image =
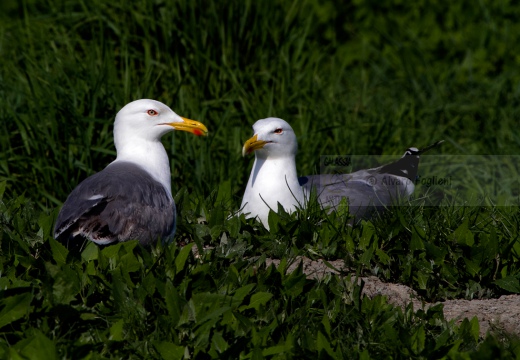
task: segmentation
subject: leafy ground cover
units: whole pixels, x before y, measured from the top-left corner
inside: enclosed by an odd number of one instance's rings
[[[445,320],[441,304],[425,310],[392,306],[383,296],[362,297],[363,286],[351,280],[370,273],[383,281],[408,285],[429,303],[449,299],[484,299],[520,293],[519,240],[520,213],[514,201],[506,206],[496,206],[497,197],[465,205],[473,192],[486,195],[487,183],[499,188],[500,200],[519,198],[515,157],[520,147],[517,123],[519,109],[519,6],[507,1],[458,2],[451,4],[352,1],[341,4],[331,1],[299,1],[210,3],[198,1],[9,1],[0,2],[0,241],[0,358],[311,358],[519,358],[518,334],[490,334],[480,338],[478,320],[468,319],[459,324]],[[70,252],[50,236],[58,208],[75,184],[112,161],[114,154],[111,127],[117,109],[136,98],[153,98],[169,104],[178,114],[205,122],[212,136],[200,140],[180,134],[163,139],[171,157],[173,188],[180,217],[175,244],[143,248],[133,242],[102,248],[87,243],[81,253]],[[325,155],[399,156],[409,146],[422,146],[443,138],[446,142],[424,161],[423,180],[440,167],[440,155],[469,159],[460,166],[449,159],[441,169],[452,181],[442,194],[461,190],[434,206],[425,200],[432,189],[419,181],[415,198],[368,222],[348,227],[346,211],[327,215],[315,204],[295,214],[270,214],[270,233],[252,220],[228,216],[238,209],[252,160],[240,156],[242,142],[250,136],[250,126],[257,118],[279,116],[293,124],[300,146],[297,164],[302,175],[321,171]],[[301,268],[289,273],[284,270],[299,256],[326,260],[343,259],[350,273],[310,280]],[[272,266],[268,259],[279,259],[279,267]]]

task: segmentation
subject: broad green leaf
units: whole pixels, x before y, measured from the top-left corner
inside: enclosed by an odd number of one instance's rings
[[[69,252],[64,246],[52,237],[50,237],[49,240],[53,257],[56,262],[58,265],[62,265],[66,264],[66,260]]]
[[[79,274],[73,269],[70,266],[66,265],[59,269],[54,277],[53,292],[53,297],[55,302],[63,304],[68,304],[75,299],[81,288]]]
[[[193,227],[195,231],[194,232],[195,237],[201,241],[202,241],[206,238],[211,238],[210,230],[208,226],[204,224],[194,224]]]
[[[48,215],[46,212],[41,212],[39,217],[38,220],[38,224],[40,227],[42,232],[42,236],[44,233],[46,236],[51,235],[53,231],[54,223],[56,216],[57,215],[53,213],[57,211],[57,209],[56,209]]]
[[[321,331],[317,332],[316,344],[318,352],[325,350],[328,354],[330,356],[334,358],[335,356],[334,352],[331,346],[329,341],[325,335],[323,335]]]
[[[424,243],[426,251],[426,252],[430,258],[431,256],[435,262],[439,264],[443,264],[444,262],[444,258],[448,252],[449,251],[445,248],[440,247],[431,242],[426,242]]]
[[[31,251],[27,242],[18,232],[12,232],[14,233],[9,233],[11,240],[12,240],[16,241],[25,252],[24,256],[25,255],[30,255],[31,253]]]
[[[8,348],[8,355],[6,358],[6,359],[13,360],[26,360],[26,358],[22,357],[15,348],[16,347],[12,346]]]
[[[345,240],[345,246],[348,253],[354,253],[356,248],[356,246],[352,237],[350,233],[349,233],[345,235],[346,239]]]
[[[213,306],[214,310],[205,314],[204,315],[204,316],[199,318],[198,321],[200,324],[207,322],[211,324],[208,326],[208,330],[212,328],[215,323],[220,319],[222,314],[232,309],[228,306],[216,306],[218,307]],[[214,305],[221,303],[219,302],[215,302]]]
[[[445,346],[448,342],[451,336],[451,329],[447,328],[449,329],[444,330],[435,340],[435,350]]]
[[[495,227],[491,227],[489,230],[490,234],[488,235],[484,233],[479,234],[480,243],[479,250],[480,250],[477,256],[481,264],[485,260],[490,260],[495,259],[499,251],[500,246],[500,242],[497,238]]]
[[[411,348],[413,352],[417,355],[421,353],[424,349],[425,345],[426,334],[425,333],[424,326],[422,325],[413,333],[412,333],[410,341],[411,343]]]
[[[111,271],[112,277],[112,295],[114,299],[114,306],[117,308],[122,308],[127,301],[128,297],[127,292],[128,294],[128,287],[123,280],[123,276],[119,267]]]
[[[417,278],[418,284],[420,289],[423,290],[427,289],[427,283],[430,276],[429,274],[426,274],[420,271],[418,272],[417,273]]]
[[[221,353],[225,351],[229,348],[229,344],[228,343],[224,338],[222,334],[222,332],[215,332],[212,337],[211,341],[212,345],[217,351],[219,353]]]
[[[216,323],[217,318],[212,321],[208,321],[204,322],[196,328],[196,329],[193,333],[193,346],[196,348],[206,348],[210,343],[210,338],[211,330]],[[198,320],[197,323],[201,323]]]
[[[389,264],[391,259],[382,249],[378,248],[376,248],[375,251],[375,253],[378,259],[382,264],[387,265]]]
[[[520,241],[517,239],[512,239],[511,242],[513,246],[512,246],[514,251],[516,254],[520,254]]]
[[[425,248],[424,244],[422,239],[425,237],[424,231],[420,228],[416,226],[413,227],[413,228],[410,245],[410,249],[411,251],[418,250],[424,250]]]
[[[210,235],[212,240],[220,240],[223,233],[226,233],[224,232],[225,227],[223,225],[219,224],[212,227],[211,227],[210,231]],[[223,217],[222,222],[224,219]]]
[[[189,243],[181,249],[178,255],[176,256],[175,261],[175,265],[176,273],[177,273],[181,272],[184,268],[186,261],[188,257],[191,252],[192,247],[196,244],[194,243]]]
[[[466,265],[466,268],[471,275],[471,276],[475,276],[480,270],[481,268],[480,266],[469,259],[468,258],[464,258],[464,261]]]
[[[4,199],[3,198],[4,193],[6,188],[7,181],[3,180],[4,181],[0,181],[0,200]]]
[[[171,318],[173,324],[177,324],[179,321],[184,303],[181,299],[176,288],[172,284],[169,280],[166,282],[165,293],[165,300],[168,313]]]
[[[118,341],[122,341],[124,339],[123,332],[124,319],[120,319],[111,326],[109,330],[110,336],[110,340]]]
[[[479,338],[479,326],[478,319],[475,315],[471,320],[465,318],[460,325],[459,332],[462,337],[462,340],[468,343],[473,342],[477,342]]]
[[[111,259],[115,258],[118,254],[124,243],[121,243],[121,242],[106,247],[103,249],[101,251],[104,257]]]
[[[30,312],[31,310],[30,304],[33,298],[33,295],[29,293],[25,293],[23,294],[17,295],[5,298],[0,301],[0,306],[2,309],[0,312],[0,328],[1,328],[8,324],[21,318]]]
[[[95,320],[97,317],[98,319],[98,315],[94,313],[82,313],[80,316],[81,319],[84,320],[88,321]]]
[[[514,276],[508,276],[501,279],[496,280],[494,283],[503,289],[510,292],[515,293],[520,293],[520,282],[518,278]]]
[[[284,345],[276,345],[278,346],[273,346],[263,350],[262,353],[263,356],[272,356],[278,354],[282,354],[286,352],[290,351],[290,347],[288,350],[287,347]]]
[[[360,259],[360,263],[366,266],[369,266],[373,256],[374,249],[373,247],[369,247],[371,248],[365,250],[362,255]]]
[[[480,334],[480,328],[478,319],[475,315],[470,321],[471,331],[471,333],[476,343],[477,342],[478,342]]]
[[[278,231],[278,225],[280,221],[280,215],[271,209],[268,214],[268,222],[269,228],[271,233],[277,233]]]
[[[364,349],[359,355],[359,360],[370,360],[371,358],[369,353],[367,349]]]
[[[331,334],[331,327],[328,313],[325,313],[322,319],[322,322],[321,322],[327,335],[330,336]]]
[[[14,349],[18,351],[21,355],[28,359],[35,360],[54,360],[58,358],[55,343],[47,337],[41,332],[38,330],[33,330],[34,335],[30,336],[14,345]]]
[[[133,252],[129,252],[122,256],[121,255],[120,261],[118,265],[120,267],[124,273],[127,273],[139,271],[142,267],[142,265],[139,260]]]
[[[87,261],[97,260],[99,255],[99,246],[90,240],[87,245],[81,254],[81,256],[83,260],[89,262]]]
[[[182,311],[182,312],[179,318],[178,326],[181,325],[189,323],[195,321],[197,321],[197,315],[193,298],[183,304]]]
[[[145,289],[146,293],[151,296],[153,296],[156,290],[156,285],[157,281],[152,272],[149,272],[144,278],[142,281],[142,288]]]
[[[235,291],[234,295],[233,296],[233,300],[238,302],[242,302],[242,301],[251,291],[255,286],[255,284],[248,284],[244,286],[243,286]]]
[[[283,281],[284,293],[292,297],[296,297],[302,292],[306,282],[307,278],[305,274],[301,270],[301,262],[297,271],[293,271],[286,280]]]
[[[288,265],[288,261],[286,257],[283,257],[280,261],[279,265],[276,268],[279,273],[283,275],[281,276],[285,276],[287,269]],[[270,266],[274,266],[273,264]]]
[[[260,307],[264,305],[272,298],[273,294],[266,292],[258,292],[251,296],[250,302],[248,306],[243,306],[239,309],[241,310],[253,308],[258,311]]]
[[[469,230],[469,220],[466,218],[462,224],[456,229],[452,235],[452,239],[459,244],[463,245],[472,246],[474,243],[474,237],[473,233]]]
[[[91,276],[96,274],[97,272],[95,264],[93,261],[89,261],[91,262],[88,262],[85,270],[85,274],[91,275]]]
[[[364,250],[368,247],[372,238],[372,236],[376,236],[374,234],[375,230],[373,224],[368,222],[363,221],[362,224],[363,222],[362,234],[359,240],[359,244],[358,245],[359,249]]]
[[[245,358],[249,358],[252,360],[261,360],[265,359],[263,357],[261,348],[259,346],[255,346],[251,352],[247,354]]]
[[[9,278],[4,276],[5,277],[0,277],[0,290],[4,290],[10,287],[10,283],[11,283]]]
[[[229,180],[222,181],[224,182],[219,183],[216,201],[217,205],[230,199],[231,199],[232,195],[231,190],[231,181]]]
[[[180,346],[170,342],[162,341],[157,341],[152,344],[159,353],[163,359],[169,359],[173,360],[180,359],[184,359],[185,350],[183,346]]]
[[[229,232],[229,236],[232,238],[236,238],[239,236],[240,224],[241,224],[240,219],[238,216],[233,216],[227,220],[227,229]]]

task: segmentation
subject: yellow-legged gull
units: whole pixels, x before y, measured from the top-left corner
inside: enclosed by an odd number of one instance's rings
[[[207,129],[202,123],[181,117],[164,104],[155,100],[141,99],[129,103],[118,112],[114,124],[114,141],[118,157],[104,169],[81,182],[69,195],[58,216],[54,231],[54,237],[73,246],[77,246],[79,242],[86,238],[102,245],[135,239],[144,245],[148,245],[160,238],[165,242],[172,241],[175,232],[176,210],[171,191],[171,177],[168,156],[160,140],[163,135],[174,130],[188,131],[196,135],[207,135]]]

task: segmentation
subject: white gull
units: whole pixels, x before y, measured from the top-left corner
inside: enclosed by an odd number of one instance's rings
[[[148,245],[159,239],[168,242],[173,239],[176,225],[176,210],[171,191],[171,177],[168,156],[160,140],[163,135],[174,130],[188,131],[196,135],[207,135],[207,128],[199,122],[181,117],[164,104],[155,100],[141,99],[129,103],[118,112],[114,124],[114,141],[118,157],[104,169],[81,182],[69,195],[58,216],[54,231],[54,237],[73,247],[83,243],[85,238],[102,245],[136,239],[143,245]]]
[[[279,203],[287,212],[292,213],[298,208],[306,207],[312,193],[316,193],[320,205],[327,210],[335,210],[343,199],[347,200],[350,214],[356,219],[368,218],[375,211],[384,209],[399,200],[410,196],[414,190],[420,154],[443,142],[437,142],[421,150],[412,147],[407,149],[403,157],[392,163],[375,168],[362,170],[347,174],[324,174],[301,177],[297,176],[295,158],[298,146],[295,134],[291,126],[284,120],[277,118],[265,118],[257,121],[253,126],[254,135],[243,145],[243,155],[255,152],[255,159],[239,211],[249,217],[255,217],[268,228],[268,215],[270,210],[277,211]]]

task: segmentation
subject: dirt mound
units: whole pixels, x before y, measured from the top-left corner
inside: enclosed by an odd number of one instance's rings
[[[446,320],[454,320],[458,323],[466,318],[470,319],[477,316],[480,326],[480,335],[485,336],[488,332],[516,334],[520,336],[520,295],[506,295],[496,299],[474,300],[449,300],[442,302]],[[415,309],[430,307],[440,303],[429,303],[422,301],[414,290],[402,284],[385,283],[375,276],[357,278],[359,282],[364,281],[363,293],[367,296],[372,297],[378,295],[386,296],[390,304],[405,308],[411,301]],[[344,266],[344,262],[340,260],[326,262],[322,260],[313,260],[303,257],[298,257],[288,268],[287,272],[292,272],[302,263],[304,273],[310,278],[319,279],[328,274],[342,275],[349,272]],[[274,259],[267,259],[267,265],[273,264],[277,267],[281,261]]]

